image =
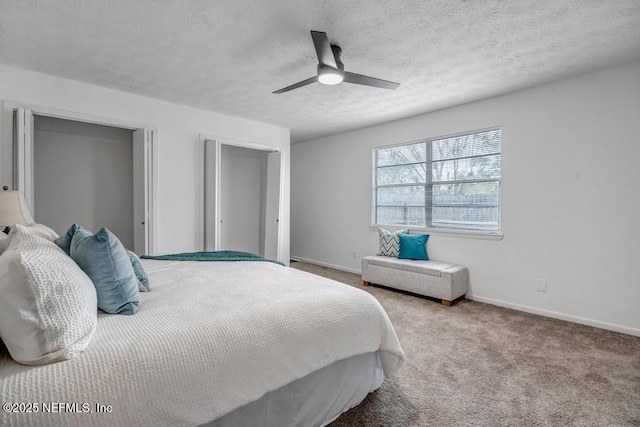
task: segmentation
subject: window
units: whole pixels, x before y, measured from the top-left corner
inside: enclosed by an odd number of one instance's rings
[[[374,224],[454,229],[496,231],[500,229],[501,131],[499,128],[374,149]]]

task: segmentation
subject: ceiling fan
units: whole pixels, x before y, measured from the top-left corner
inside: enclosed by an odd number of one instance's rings
[[[317,76],[310,78],[273,92],[275,94],[280,94],[286,92],[317,82],[327,85],[334,85],[343,82],[351,83],[387,89],[394,90],[399,86],[399,83],[384,80],[350,72],[344,71],[344,64],[341,62],[340,57],[342,51],[340,47],[336,45],[331,45],[325,32],[311,31],[311,34],[319,62],[317,69]]]

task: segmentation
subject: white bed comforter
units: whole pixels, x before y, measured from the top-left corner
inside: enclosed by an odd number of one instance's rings
[[[37,404],[38,413],[0,413],[0,425],[151,425],[197,425],[209,422],[286,384],[334,362],[358,354],[379,351],[385,375],[393,375],[404,360],[404,355],[389,319],[377,300],[364,291],[313,275],[267,262],[174,262],[143,260],[152,288],[151,292],[141,294],[141,308],[134,316],[100,314],[97,331],[86,351],[72,360],[38,367],[17,365],[6,353],[0,355],[0,374],[2,403]],[[104,405],[106,412],[98,413],[96,404]]]

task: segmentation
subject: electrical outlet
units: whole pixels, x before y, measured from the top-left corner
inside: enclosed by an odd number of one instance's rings
[[[357,253],[354,249],[352,252],[352,256],[353,258],[357,258]]]
[[[537,291],[540,292],[546,292],[547,290],[547,280],[545,279],[537,279]]]

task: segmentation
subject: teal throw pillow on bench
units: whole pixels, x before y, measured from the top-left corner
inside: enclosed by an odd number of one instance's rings
[[[429,235],[423,235],[399,234],[399,252],[398,259],[423,260],[429,260],[426,249],[426,245]]]
[[[70,250],[71,257],[90,278],[96,288],[98,308],[109,314],[134,314],[138,309],[140,304],[137,278],[126,250],[117,237],[107,229],[103,228],[93,235],[88,230],[81,228],[76,229],[71,241]]]

